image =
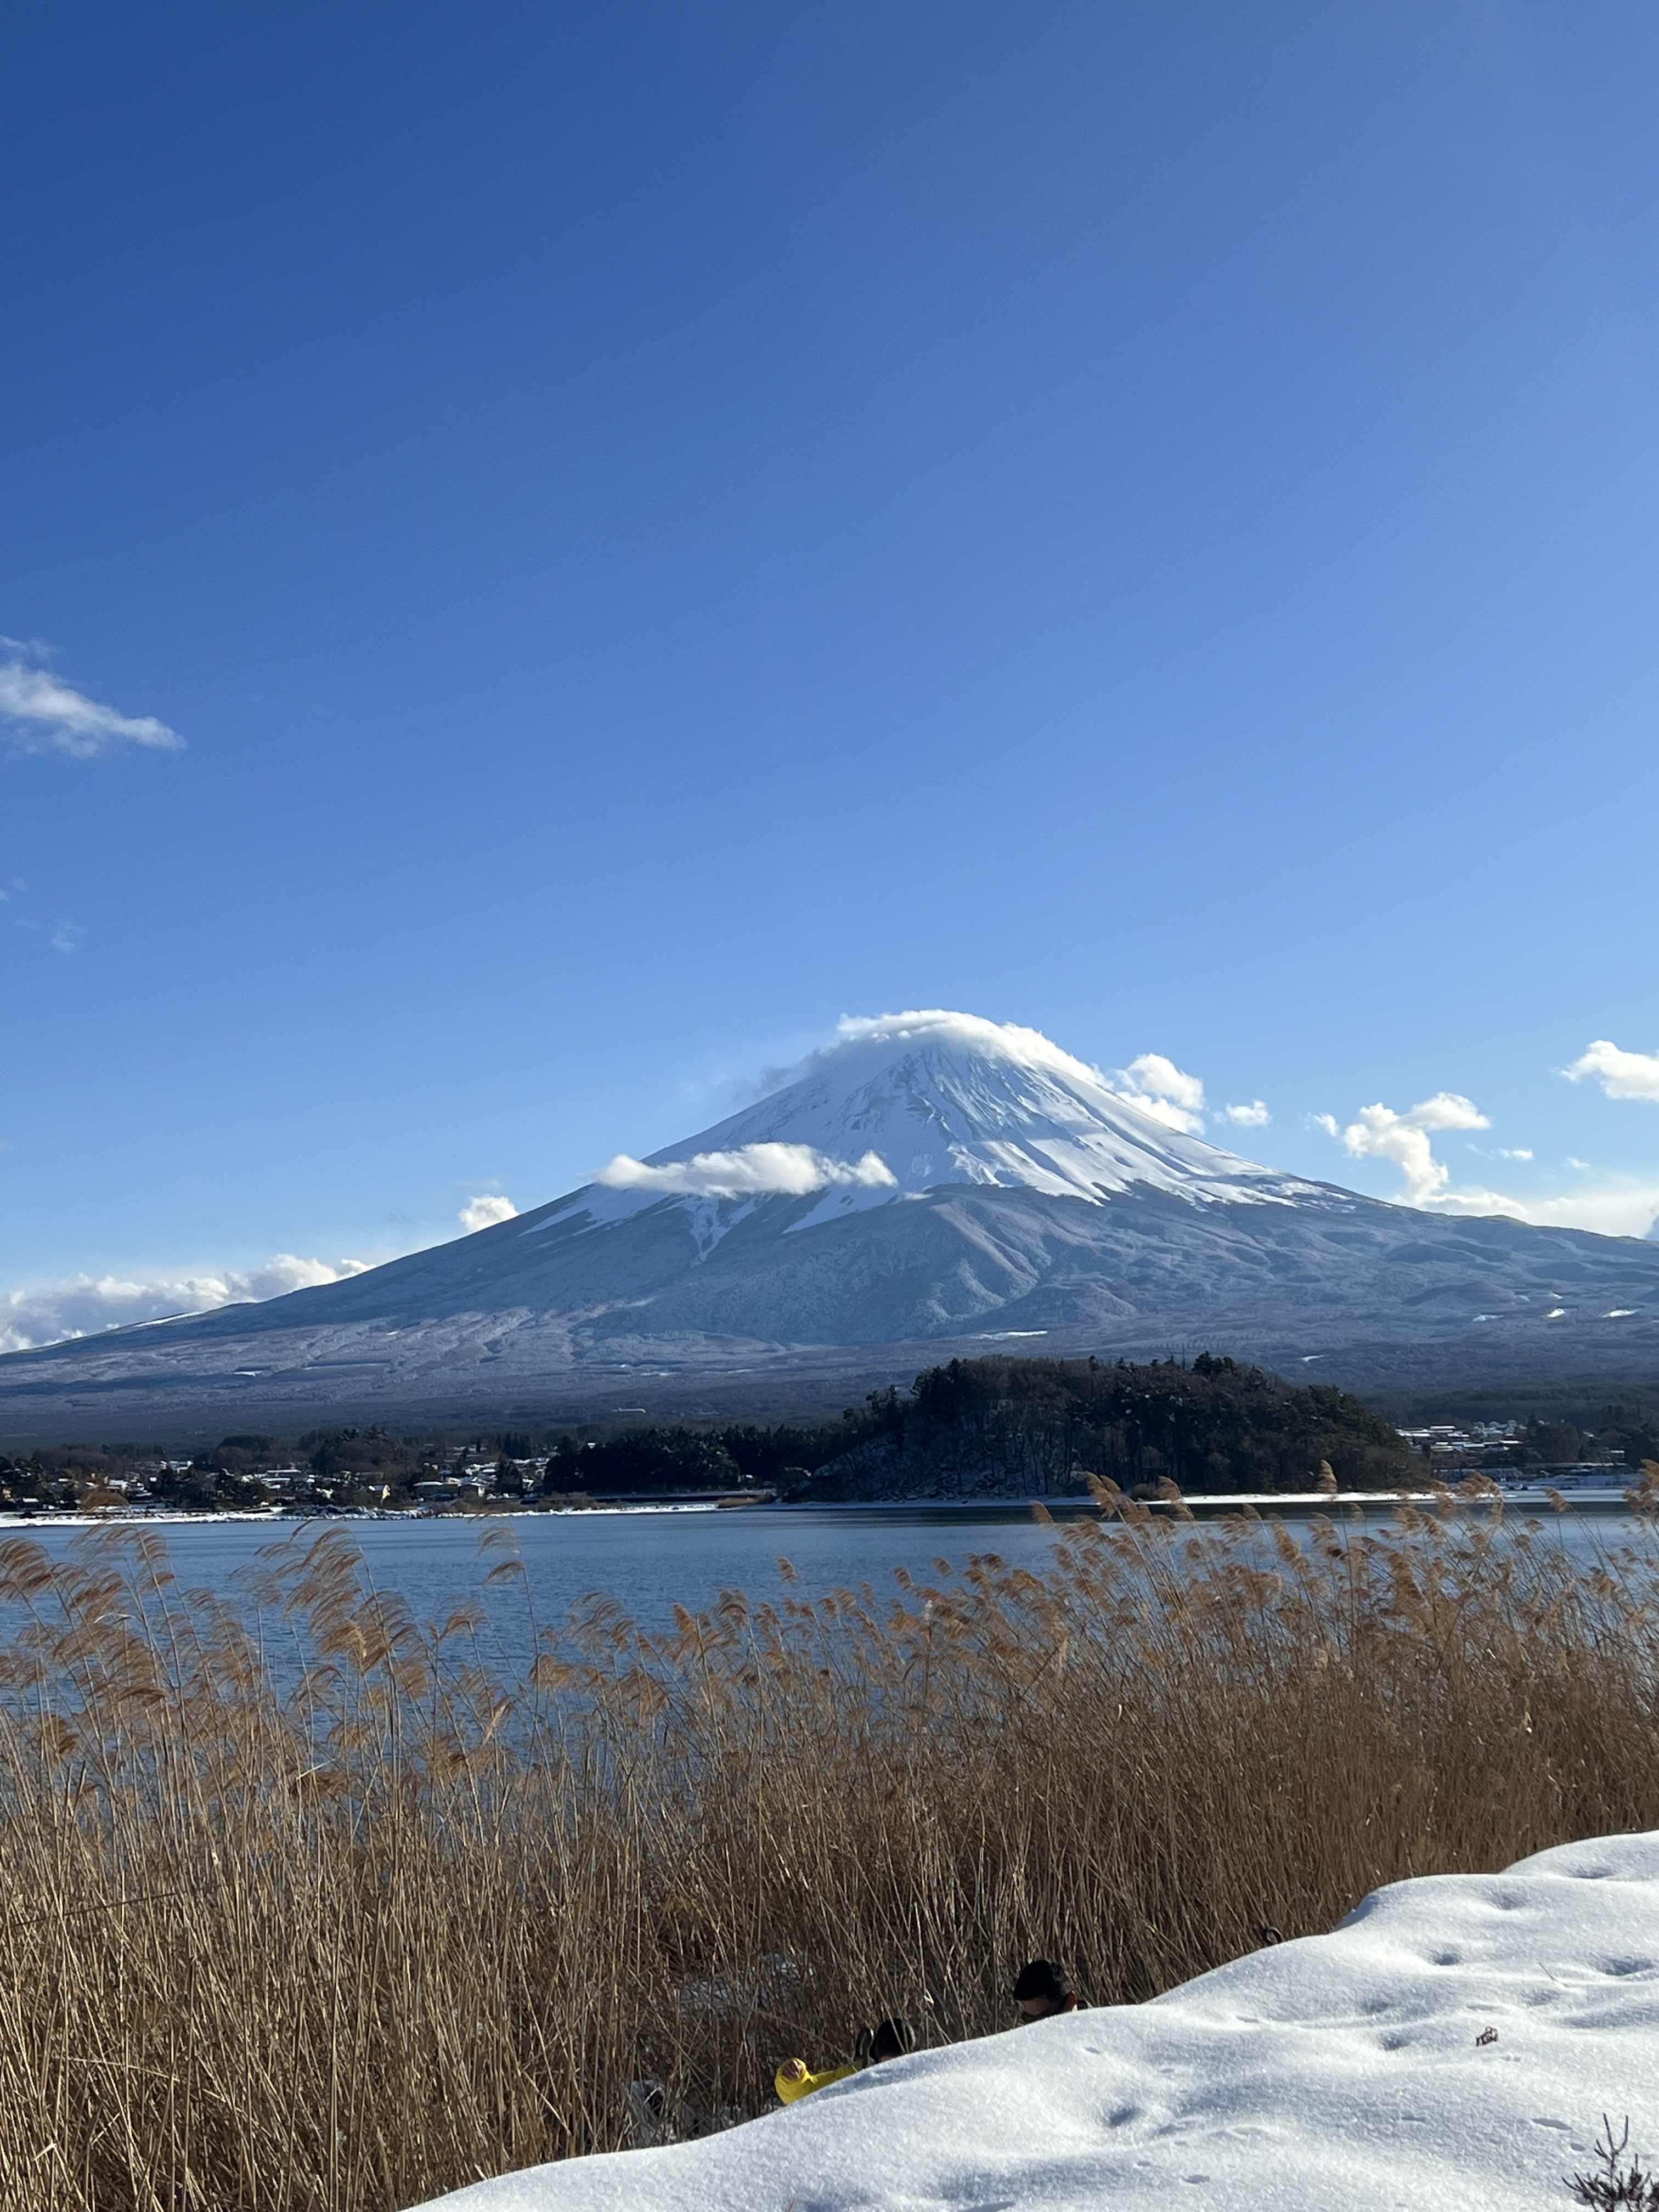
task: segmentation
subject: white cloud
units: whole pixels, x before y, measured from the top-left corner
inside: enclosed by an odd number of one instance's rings
[[[166,724],[151,716],[129,717],[85,696],[50,672],[15,659],[0,665],[0,720],[11,724],[18,745],[26,751],[55,750],[81,758],[97,757],[129,745],[173,750],[183,749],[185,741]]]
[[[1222,1118],[1234,1126],[1256,1127],[1267,1125],[1272,1118],[1270,1111],[1263,1101],[1257,1100],[1249,1103],[1228,1105],[1222,1109]]]
[[[1188,1134],[1200,1134],[1204,1129],[1203,1109],[1206,1097],[1202,1080],[1179,1069],[1170,1059],[1161,1054],[1146,1053],[1136,1057],[1115,1079],[1120,1093],[1144,1113],[1173,1128]]]
[[[1401,1167],[1405,1178],[1404,1203],[1449,1214],[1486,1217],[1503,1215],[1537,1226],[1578,1229],[1610,1236],[1645,1237],[1659,1215],[1659,1183],[1633,1179],[1613,1179],[1566,1194],[1521,1198],[1479,1186],[1452,1187],[1449,1169],[1432,1156],[1431,1133],[1440,1130],[1488,1127],[1491,1122],[1470,1100],[1460,1095],[1443,1092],[1401,1115],[1380,1104],[1364,1109],[1346,1129],[1328,1114],[1312,1119],[1352,1156],[1388,1158]],[[1525,1147],[1499,1156],[1528,1163],[1534,1154]],[[1589,1172],[1589,1164],[1569,1158],[1567,1166]]]
[[[1534,1225],[1583,1230],[1607,1236],[1645,1237],[1659,1215],[1659,1183],[1619,1180],[1582,1188],[1572,1194],[1523,1199],[1478,1188],[1447,1190],[1436,1203],[1439,1211],[1466,1215],[1507,1215]]]
[[[81,942],[86,933],[78,926],[60,920],[54,927],[50,941],[52,948],[62,953],[72,953],[79,950]]]
[[[1625,1051],[1608,1040],[1595,1040],[1581,1057],[1562,1071],[1570,1080],[1595,1079],[1609,1098],[1644,1100],[1659,1103],[1659,1055]]]
[[[226,1270],[210,1274],[139,1281],[86,1276],[44,1289],[0,1293],[0,1352],[13,1352],[184,1313],[198,1312],[232,1304],[269,1299],[295,1290],[337,1281],[365,1271],[371,1262],[348,1261],[335,1264],[279,1253],[250,1272]]]
[[[620,1153],[594,1179],[615,1188],[653,1190],[665,1194],[693,1194],[729,1199],[773,1194],[803,1195],[832,1186],[845,1185],[871,1188],[896,1187],[896,1178],[872,1150],[855,1162],[840,1161],[803,1144],[770,1142],[750,1145],[735,1150],[698,1154],[686,1160],[653,1166]]]
[[[1076,1079],[1099,1083],[1099,1072],[1074,1058],[1038,1031],[1015,1024],[999,1024],[986,1018],[936,1008],[873,1017],[842,1017],[836,1027],[841,1044],[870,1042],[879,1043],[899,1039],[920,1042],[935,1039],[1006,1056],[1028,1066],[1045,1066]],[[770,1071],[784,1079],[793,1079],[823,1056],[814,1052],[785,1077],[783,1071]]]
[[[473,1196],[461,1210],[459,1218],[465,1231],[471,1233],[517,1217],[518,1210],[513,1201],[502,1194],[484,1193]]]
[[[1524,1163],[1531,1163],[1535,1157],[1532,1148],[1498,1148],[1497,1157]]]
[[[1464,1095],[1442,1091],[1410,1109],[1406,1115],[1400,1117],[1407,1126],[1427,1131],[1484,1129],[1492,1127],[1490,1119]],[[1385,1109],[1361,1109],[1386,1112]]]
[[[1431,1132],[1490,1127],[1490,1121],[1470,1100],[1458,1093],[1439,1092],[1402,1114],[1379,1103],[1361,1109],[1355,1121],[1340,1129],[1332,1115],[1317,1115],[1318,1124],[1341,1143],[1351,1156],[1386,1158],[1401,1166],[1406,1181],[1401,1196],[1408,1205],[1425,1206],[1441,1203],[1449,1181],[1450,1169],[1433,1157],[1431,1138]]]
[[[1109,1088],[1100,1070],[1077,1059],[1035,1029],[949,1010],[915,1010],[875,1017],[842,1017],[837,1024],[837,1043],[810,1053],[791,1068],[772,1067],[762,1073],[761,1093],[801,1079],[826,1063],[842,1060],[848,1048],[868,1042],[878,1045],[896,1041],[956,1046],[1009,1060],[1024,1067],[1048,1070],[1075,1083]]]

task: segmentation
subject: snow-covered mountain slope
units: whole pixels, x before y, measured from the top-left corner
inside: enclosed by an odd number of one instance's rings
[[[32,1438],[303,1428],[318,1418],[558,1417],[638,1405],[666,1418],[707,1407],[702,1383],[743,1376],[751,1409],[788,1377],[822,1377],[822,1396],[908,1376],[934,1358],[996,1349],[1146,1357],[1209,1349],[1357,1387],[1566,1380],[1618,1389],[1644,1377],[1659,1355],[1659,1246],[1494,1219],[1450,1218],[1381,1202],[1245,1161],[1175,1127],[1032,1031],[933,1012],[845,1024],[842,1040],[739,1114],[642,1162],[620,1155],[594,1181],[532,1212],[330,1285],[0,1358],[0,1445]]]
[[[1259,1952],[1142,2006],[1095,2009],[879,2066],[745,2126],[683,2146],[580,2159],[480,2183],[438,2201],[446,2212],[1098,2212],[1103,2206],[1244,2212],[1547,2212],[1571,2203],[1562,2177],[1589,2167],[1604,2112],[1649,2154],[1659,2145],[1659,1834],[1567,1845],[1523,1861],[1500,1875],[1422,1878],[1375,1893],[1335,1932]]]

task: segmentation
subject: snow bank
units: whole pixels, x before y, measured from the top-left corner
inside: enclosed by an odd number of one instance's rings
[[[1562,1846],[1493,1876],[1426,1877],[1370,1896],[1335,1932],[1258,1952],[1142,2006],[1101,2008],[888,2063],[726,2134],[685,2145],[568,2161],[476,2185],[441,2200],[447,2212],[1073,2212],[1073,2208],[1191,2206],[1199,2212],[1496,2212],[1571,2205],[1560,2177],[1588,2164],[1602,2112],[1632,2116],[1634,2142],[1659,2152],[1659,1833]]]

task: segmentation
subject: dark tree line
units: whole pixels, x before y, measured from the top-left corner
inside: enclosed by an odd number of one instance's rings
[[[1296,1386],[1256,1368],[1203,1354],[1189,1364],[1006,1358],[955,1361],[919,1375],[908,1390],[882,1389],[836,1422],[811,1426],[652,1427],[589,1442],[569,1437],[548,1468],[569,1467],[557,1483],[595,1494],[763,1486],[811,1498],[950,1494],[1061,1495],[1083,1492],[1090,1472],[1130,1489],[1169,1478],[1185,1491],[1229,1492],[1308,1489],[1324,1460],[1344,1487],[1394,1487],[1421,1474],[1391,1423],[1330,1385]]]
[[[1534,1416],[1525,1424],[1517,1438],[1516,1456],[1523,1465],[1571,1463],[1604,1455],[1608,1449],[1624,1453],[1624,1463],[1633,1474],[1644,1460],[1659,1462],[1659,1417],[1641,1407],[1616,1403],[1607,1407],[1592,1428],[1583,1428],[1571,1420],[1547,1421]]]
[[[1324,1460],[1344,1487],[1390,1487],[1411,1479],[1413,1463],[1392,1425],[1352,1396],[1328,1385],[1297,1387],[1257,1368],[1203,1354],[1190,1364],[993,1358],[953,1362],[919,1376],[907,1396],[890,1390],[870,1401],[879,1433],[820,1477],[814,1489],[842,1495],[901,1494],[906,1488],[950,1494],[1063,1494],[1084,1490],[1090,1472],[1130,1490],[1167,1479],[1192,1493],[1308,1489]]]

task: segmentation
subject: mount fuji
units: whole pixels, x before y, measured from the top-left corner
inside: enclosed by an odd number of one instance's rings
[[[1180,1108],[1128,1094],[1034,1030],[938,1011],[843,1023],[840,1039],[738,1115],[641,1161],[619,1155],[586,1185],[533,1211],[326,1286],[14,1353],[0,1360],[0,1437],[201,1433],[218,1423],[294,1429],[314,1419],[603,1418],[805,1408],[949,1358],[995,1351],[1139,1357],[1229,1351],[1301,1378],[1398,1393],[1465,1384],[1523,1393],[1553,1380],[1609,1387],[1654,1373],[1659,1349],[1659,1248],[1646,1242],[1413,1210],[1255,1164],[1191,1134]]]

